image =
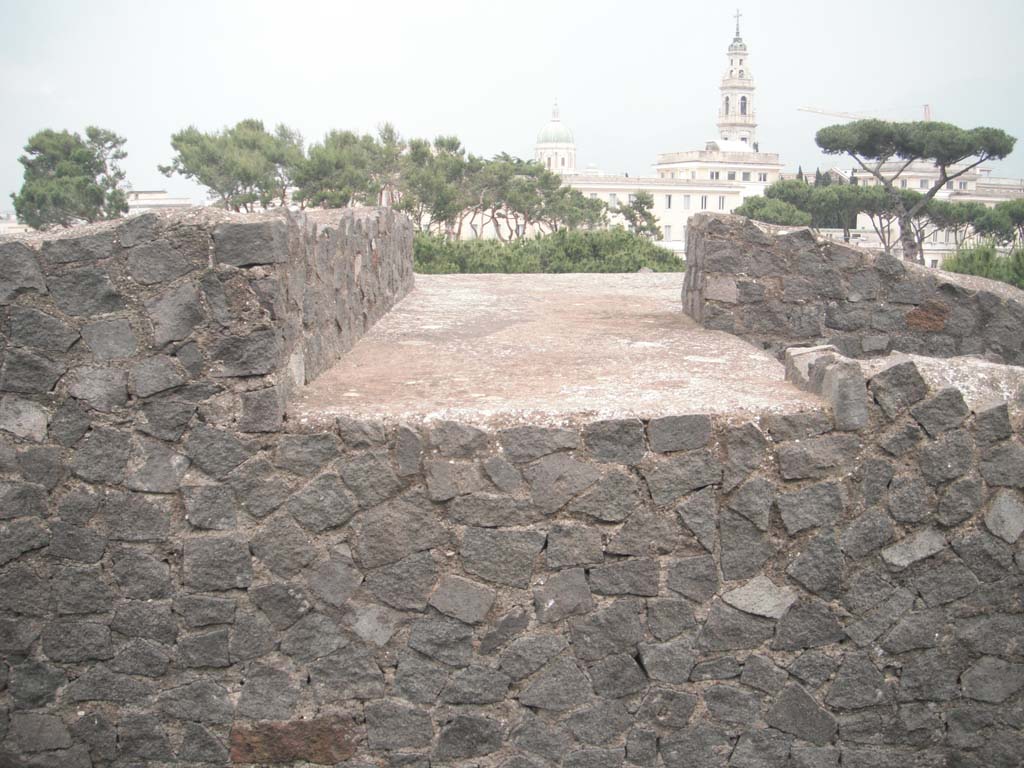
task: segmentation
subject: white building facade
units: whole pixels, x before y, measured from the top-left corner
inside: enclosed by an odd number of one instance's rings
[[[737,18],[736,34],[727,50],[725,67],[720,84],[720,97],[716,123],[718,138],[706,143],[703,149],[658,154],[654,166],[654,175],[649,177],[606,175],[591,171],[573,173],[551,168],[563,174],[565,183],[589,197],[604,200],[613,212],[612,222],[621,221],[613,211],[640,191],[646,191],[654,197],[653,212],[662,230],[662,245],[680,254],[685,251],[686,230],[690,216],[703,211],[731,212],[748,197],[762,194],[766,187],[780,178],[782,164],[778,154],[760,151],[756,135],[755,88],[747,45],[741,37]],[[555,152],[570,153],[575,167],[575,146],[538,140],[534,156],[545,165]],[[540,136],[548,139],[556,135],[552,126],[562,126],[560,118],[546,125]],[[557,137],[571,139],[572,135],[566,127]]]

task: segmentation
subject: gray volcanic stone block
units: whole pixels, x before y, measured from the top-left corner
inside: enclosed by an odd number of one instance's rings
[[[214,374],[219,377],[239,377],[272,374],[281,364],[283,351],[281,339],[276,331],[271,329],[254,330],[243,336],[231,336],[215,341],[211,346],[209,352],[211,359],[220,365]]]
[[[557,523],[552,525],[548,532],[545,553],[545,561],[548,568],[558,568],[601,563],[603,559],[603,547],[601,531],[589,526]]]
[[[752,654],[747,657],[744,663],[740,677],[740,682],[751,687],[769,694],[776,694],[782,689],[788,678],[786,671],[780,668],[768,657]]]
[[[290,718],[298,699],[299,692],[290,675],[285,671],[261,664],[255,664],[249,668],[235,714],[243,718],[262,720],[284,720]]]
[[[506,728],[499,722],[490,718],[468,715],[457,715],[443,727],[433,754],[434,759],[443,760],[462,759],[483,756],[494,752],[501,748]]]
[[[661,453],[695,450],[706,447],[712,437],[712,423],[710,417],[703,415],[684,415],[682,416],[670,416],[651,419],[647,426],[647,435],[651,450]]]
[[[499,664],[501,671],[508,675],[515,680],[520,680],[534,673],[547,663],[550,659],[559,654],[568,647],[566,640],[560,635],[547,635],[542,635],[522,637],[512,642],[500,655]]]
[[[348,523],[356,512],[358,506],[340,477],[332,474],[323,474],[309,482],[303,489],[292,495],[284,505],[284,509],[302,526],[312,533],[317,534],[339,527]]]
[[[520,692],[518,699],[522,705],[539,709],[562,711],[574,708],[587,700],[593,695],[590,681],[570,657],[560,656],[541,669],[527,686]]]
[[[715,601],[710,608],[707,619],[699,634],[698,643],[701,648],[708,651],[718,651],[757,648],[773,636],[775,629],[775,622],[769,619],[749,614],[735,609],[719,601]]]
[[[46,284],[34,250],[19,242],[12,241],[0,244],[0,304],[8,304],[21,294],[29,292],[46,293]]]
[[[591,590],[582,568],[575,568],[561,571],[549,577],[546,582],[534,588],[534,598],[538,622],[545,623],[557,622],[569,616],[586,613],[593,609]]]
[[[985,517],[985,526],[994,534],[1009,544],[1014,544],[1024,531],[1024,504],[1019,493],[1004,488],[997,491]]]
[[[684,639],[657,644],[641,643],[639,649],[641,663],[649,678],[653,680],[673,684],[682,684],[688,682],[696,657],[689,641]]]
[[[219,485],[187,486],[181,488],[182,499],[186,510],[186,518],[192,526],[202,529],[227,530],[234,528],[236,520],[236,502],[230,487]]]
[[[178,341],[189,338],[193,331],[203,323],[204,319],[198,286],[194,282],[188,281],[166,289],[160,294],[146,302],[146,311],[153,324],[154,332],[154,345],[159,348],[173,341]]]
[[[772,729],[749,730],[741,736],[730,759],[730,765],[740,768],[763,768],[767,766],[787,766],[792,742],[792,738]]]
[[[596,610],[589,615],[570,619],[570,633],[573,651],[578,658],[584,661],[597,661],[613,653],[632,652],[643,637],[643,630],[640,619],[641,605],[637,599],[618,599],[606,608]]]
[[[931,397],[911,408],[911,414],[930,436],[935,437],[950,430],[959,428],[970,414],[969,410],[959,389],[952,387],[941,390]]]
[[[999,444],[983,453],[980,468],[982,476],[989,485],[1020,488],[1024,487],[1024,445],[1016,441],[1006,441]]]
[[[428,436],[430,446],[443,456],[458,458],[470,458],[486,449],[488,442],[488,436],[484,431],[472,426],[453,421],[444,420],[438,422],[431,427]]]
[[[32,394],[43,394],[51,391],[66,369],[66,365],[23,349],[9,348],[6,353],[0,371],[0,389],[9,392]]]
[[[692,607],[689,601],[669,598],[647,599],[647,625],[655,639],[663,641],[669,640],[685,632],[689,634],[695,631],[697,625]]]
[[[104,361],[126,358],[136,353],[138,342],[129,320],[122,318],[113,319],[96,321],[83,325],[81,332],[83,339],[97,360]]]
[[[575,430],[524,425],[501,430],[498,434],[498,439],[505,454],[511,462],[520,463],[530,462],[552,453],[565,450],[572,450],[579,447],[579,435]]]
[[[699,720],[693,725],[684,728],[685,723],[679,726],[679,730],[659,742],[659,752],[667,768],[687,768],[693,765],[700,765],[712,767],[725,766],[733,749],[733,744],[727,732],[719,727]]]
[[[282,653],[299,661],[306,662],[331,654],[347,642],[347,638],[342,635],[336,622],[330,617],[316,613],[309,613],[285,631],[281,639],[280,648]]]
[[[47,283],[51,295],[59,309],[67,315],[91,317],[120,311],[125,308],[124,299],[111,282],[108,274],[104,269],[92,267],[83,267],[69,270],[61,274],[48,276]]]
[[[841,641],[846,636],[836,617],[827,604],[819,600],[811,599],[802,599],[793,605],[780,620],[771,647],[776,650],[797,650],[827,646]]]
[[[846,500],[842,486],[834,482],[822,482],[807,486],[799,490],[779,494],[775,501],[788,534],[792,535],[808,528],[831,525],[841,516],[845,508]]]
[[[769,526],[769,516],[775,493],[774,487],[766,479],[759,477],[754,477],[740,485],[731,495],[727,504],[728,509],[741,515],[751,522],[762,531],[767,531]]]
[[[901,412],[924,399],[928,393],[928,388],[917,367],[911,360],[888,367],[871,378],[868,386],[875,400],[889,418],[894,420]]]
[[[229,432],[199,423],[192,429],[185,443],[184,451],[199,468],[216,479],[223,479],[251,455],[246,445]]]
[[[758,693],[744,689],[738,686],[722,684],[716,684],[705,690],[704,695],[705,704],[711,717],[724,723],[748,724],[761,719],[765,701],[765,697]],[[751,755],[747,755],[744,762],[749,762]]]
[[[72,743],[71,736],[63,722],[59,717],[52,715],[28,713],[14,713],[11,718],[9,737],[19,751],[31,753],[68,748]]]
[[[47,429],[48,415],[46,410],[32,401],[16,397],[12,395],[4,395],[0,401],[0,429],[16,436],[36,442],[42,442],[45,438]]]
[[[253,587],[248,590],[249,599],[269,620],[276,629],[286,629],[312,610],[313,606],[308,597],[302,589],[285,583],[272,583]]]
[[[428,704],[435,702],[448,680],[448,671],[445,665],[433,661],[418,653],[409,651],[401,654],[395,674],[395,691],[402,697],[415,703]]]
[[[844,563],[844,558],[833,531],[827,530],[819,533],[809,541],[800,553],[786,569],[786,573],[793,578],[809,591],[827,599],[838,597],[842,586]]]
[[[236,606],[234,599],[202,595],[184,595],[175,599],[173,605],[174,612],[182,616],[187,626],[195,628],[218,624],[233,624]]]
[[[641,460],[646,452],[643,423],[638,419],[615,419],[588,423],[583,430],[584,444],[591,455],[599,461],[612,462],[622,464],[636,464]]]
[[[622,522],[641,505],[641,493],[638,480],[631,473],[618,469],[611,469],[594,482],[591,487],[569,503],[566,510],[574,514],[581,514],[605,522]]]
[[[658,561],[653,558],[630,558],[593,567],[589,572],[591,589],[598,594],[611,595],[626,595],[657,596],[660,582],[660,569]]]
[[[296,490],[297,482],[274,470],[271,464],[265,459],[258,457],[246,461],[230,472],[226,478],[226,482],[233,490],[237,501],[241,508],[251,516],[258,519],[264,517],[279,507]]]
[[[469,624],[478,623],[484,620],[496,596],[495,590],[462,577],[449,575],[442,578],[429,600],[430,605],[442,612]]]
[[[776,453],[782,477],[786,480],[819,479],[836,469],[853,465],[861,449],[861,444],[857,436],[846,434],[829,434],[800,441],[785,442],[779,445]]]
[[[772,727],[818,745],[829,743],[837,731],[835,719],[826,711],[799,685],[789,685],[784,689],[767,715],[766,720]]]
[[[523,474],[529,486],[533,503],[548,513],[555,512],[579,494],[595,483],[601,477],[600,470],[591,464],[564,453],[555,453],[541,458],[524,469]]]
[[[365,700],[378,698],[384,695],[385,689],[383,673],[374,658],[373,651],[367,647],[357,643],[353,643],[309,666],[315,697],[318,703],[338,704],[350,699]]]
[[[427,656],[450,666],[462,667],[468,666],[472,653],[471,641],[473,634],[471,627],[460,621],[448,617],[440,616],[420,619],[413,624],[410,631],[408,642],[409,647]]]
[[[974,420],[974,434],[978,444],[987,446],[1012,436],[1012,426],[1010,421],[1008,405],[1005,401],[984,406],[976,410]]]
[[[676,512],[685,525],[697,538],[703,548],[709,552],[714,551],[717,538],[718,506],[714,490],[710,488],[705,488],[684,499],[676,508]]]
[[[282,435],[277,442],[273,462],[279,468],[295,474],[306,476],[312,476],[327,463],[337,458],[340,454],[338,437],[329,433],[319,434]]]
[[[945,536],[935,528],[928,528],[911,535],[882,550],[882,559],[893,568],[900,569],[905,568],[920,560],[933,556],[947,547],[947,542]]]
[[[252,580],[251,559],[248,542],[241,538],[226,536],[187,539],[184,546],[183,569],[183,580],[185,584],[201,591],[217,591],[248,587]]]
[[[128,400],[127,373],[119,369],[84,366],[74,369],[66,378],[69,394],[97,411],[110,412],[125,406]]]
[[[979,478],[975,476],[967,476],[950,483],[940,497],[936,514],[937,521],[943,526],[953,526],[970,518],[983,506],[983,491],[982,484]]]
[[[690,674],[690,680],[694,682],[713,680],[726,680],[739,677],[741,673],[741,665],[734,656],[722,656],[710,660],[697,663]]]
[[[268,522],[251,538],[251,551],[258,558],[273,572],[286,578],[294,577],[315,558],[316,554],[312,541],[306,532],[284,515],[278,515]]]
[[[529,587],[534,561],[545,543],[546,535],[538,531],[512,531],[475,528],[467,528],[463,534],[460,550],[464,569],[469,573],[499,584],[521,588]]]
[[[594,691],[600,696],[606,698],[615,698],[633,695],[645,689],[648,683],[647,677],[635,659],[630,654],[622,653],[609,656],[589,668],[589,674],[593,684]]]
[[[774,619],[781,618],[789,607],[798,599],[798,592],[787,586],[778,586],[768,578],[764,576],[757,576],[743,586],[724,593],[721,598],[728,604],[745,612]]]
[[[830,707],[841,709],[857,709],[885,704],[892,700],[892,691],[881,673],[872,662],[869,656],[863,653],[848,653],[844,658],[828,691],[825,700]]]
[[[213,231],[214,257],[216,263],[236,267],[251,267],[261,265],[270,265],[286,262],[288,258],[288,228],[285,221],[276,221],[224,223],[217,225]]]
[[[143,360],[132,366],[129,372],[129,390],[137,397],[145,398],[184,385],[188,380],[187,373],[178,361],[165,355],[157,355]]]
[[[440,571],[438,563],[430,551],[416,553],[399,561],[368,572],[363,586],[379,599],[397,609],[421,611],[426,607],[428,599],[439,576]]]
[[[918,452],[918,464],[927,482],[936,485],[956,479],[970,471],[974,457],[974,444],[970,435],[965,429],[942,434],[937,440],[921,446]]]
[[[842,431],[855,431],[865,428],[869,422],[868,402],[864,379],[859,365],[852,361],[844,360],[833,363],[826,368],[821,388],[822,394],[832,406],[836,429]]]
[[[79,332],[53,315],[28,307],[13,306],[9,311],[8,327],[9,341],[13,346],[30,348],[53,358],[65,354],[79,338]]]
[[[231,723],[233,716],[233,708],[226,689],[210,681],[198,681],[167,690],[158,696],[157,705],[161,712],[173,718],[202,723],[218,724]]]
[[[845,554],[850,557],[859,558],[864,557],[890,543],[895,537],[895,528],[890,518],[882,510],[874,509],[866,512],[854,520],[841,532],[839,540],[840,546]]]
[[[403,500],[395,500],[360,513],[353,523],[356,535],[354,550],[355,558],[363,568],[377,567],[403,558],[417,551],[445,546],[448,541],[448,537],[430,505],[415,505]]]
[[[693,491],[722,482],[722,469],[720,461],[709,451],[701,450],[659,458],[648,457],[640,466],[640,471],[646,481],[655,504],[668,504]]]
[[[962,674],[961,681],[964,696],[971,699],[998,704],[1003,702],[1024,686],[1024,665],[1011,663],[992,656],[984,656],[978,660]]]
[[[592,745],[605,745],[621,741],[632,724],[632,717],[622,701],[598,701],[587,705],[569,716],[565,722],[573,736],[582,743]]]
[[[386,451],[369,451],[356,454],[349,458],[343,459],[339,466],[338,471],[344,482],[354,496],[360,508],[365,508],[379,504],[398,494],[403,486],[393,469]]]
[[[530,502],[499,494],[475,492],[453,498],[448,504],[448,515],[451,520],[462,525],[485,527],[495,527],[527,525],[540,519],[543,515],[542,511]]]
[[[243,393],[241,397],[241,413],[238,423],[240,431],[253,433],[258,432],[275,432],[281,429],[284,419],[284,405],[282,401],[281,394],[277,387],[267,387],[262,389]]]
[[[731,512],[723,511],[720,518],[719,529],[721,548],[721,565],[723,577],[728,580],[751,578],[758,573],[765,562],[775,554],[775,547],[768,535],[744,518]]]
[[[433,739],[434,731],[430,716],[426,711],[404,703],[386,700],[366,704],[365,712],[369,745],[374,750],[412,749],[429,747]]]
[[[312,592],[323,601],[335,607],[340,607],[346,603],[363,580],[363,576],[356,568],[351,558],[343,552],[336,551],[330,553],[327,560],[310,569],[307,575],[307,583]],[[260,555],[254,548],[254,554]]]
[[[114,577],[122,591],[123,595],[130,598],[143,600],[165,598],[171,595],[170,567],[166,561],[158,558],[143,550],[123,547],[112,553]]]
[[[718,590],[719,580],[717,566],[713,557],[706,555],[670,561],[667,578],[667,585],[671,590],[691,599],[697,602],[702,602],[713,596]]]
[[[458,671],[451,675],[441,695],[441,701],[451,704],[488,704],[503,701],[507,694],[511,680],[503,673],[487,667],[475,665]]]

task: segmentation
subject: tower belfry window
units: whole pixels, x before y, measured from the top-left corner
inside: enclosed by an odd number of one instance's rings
[[[726,115],[728,115],[730,110],[730,100],[729,96],[725,96],[724,107],[724,111]]]
[[[744,70],[741,69],[739,72],[739,77],[740,79],[744,78]]]
[[[740,101],[740,115],[747,115],[747,96],[741,96]]]

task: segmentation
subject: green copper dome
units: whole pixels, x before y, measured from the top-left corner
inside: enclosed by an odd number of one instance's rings
[[[537,137],[537,144],[570,144],[574,143],[574,138],[572,133],[560,120],[559,109],[556,101],[553,109],[551,121],[540,131]]]

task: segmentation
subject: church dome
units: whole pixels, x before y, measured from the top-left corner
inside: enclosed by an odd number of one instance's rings
[[[559,110],[557,103],[554,106],[551,119],[539,133],[537,137],[537,144],[574,144],[574,139],[572,132],[560,121]]]

